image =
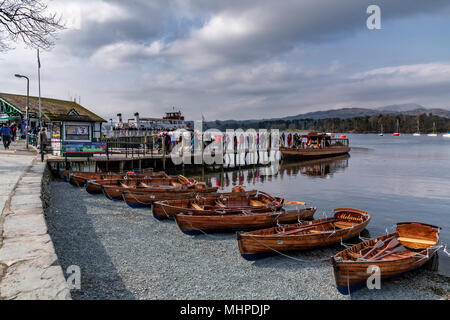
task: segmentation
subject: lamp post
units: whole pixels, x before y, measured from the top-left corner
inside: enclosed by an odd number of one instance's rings
[[[26,76],[18,74],[15,74],[15,77],[20,78],[25,78],[27,81],[27,99],[26,114],[25,118],[26,118],[25,134],[26,140],[26,147],[28,150],[28,136],[27,138],[28,132],[29,114],[29,78]]]

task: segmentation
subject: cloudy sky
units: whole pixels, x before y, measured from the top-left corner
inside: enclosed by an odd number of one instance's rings
[[[127,118],[137,111],[143,116],[158,117],[175,107],[182,110],[189,120],[200,119],[202,114],[209,120],[269,118],[343,107],[370,107],[413,102],[429,107],[450,107],[450,1],[396,0],[377,1],[373,0],[171,0],[54,0],[49,3],[51,9],[61,13],[67,26],[51,51],[41,53],[41,76],[42,96],[67,99],[81,96],[81,104],[108,119],[120,112]],[[14,49],[0,55],[0,92],[25,93],[25,82],[12,76],[18,72],[31,77],[31,95],[37,95],[37,77],[36,52],[17,42]],[[381,30],[368,30],[366,7],[375,3],[381,7]]]

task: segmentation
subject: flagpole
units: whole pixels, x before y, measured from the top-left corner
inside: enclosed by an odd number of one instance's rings
[[[41,99],[41,95],[40,78],[40,66],[41,68],[39,53],[39,47],[37,50],[38,68],[38,82],[39,100],[39,122],[41,129],[42,127],[42,112]]]

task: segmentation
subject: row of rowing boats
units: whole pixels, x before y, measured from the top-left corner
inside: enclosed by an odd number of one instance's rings
[[[153,215],[156,219],[174,219],[181,231],[189,235],[212,232],[237,231],[237,243],[242,257],[248,260],[253,260],[276,254],[333,245],[358,236],[368,226],[372,216],[364,211],[352,208],[336,208],[332,217],[324,219],[312,220],[317,207],[308,207],[302,202],[287,202],[281,198],[272,196],[264,192],[255,190],[246,191],[240,186],[233,188],[232,192],[217,192],[218,188],[209,188],[203,183],[180,176],[169,176],[165,173],[148,170],[143,172],[113,173],[92,173],[61,171],[60,176],[76,186],[84,186],[89,193],[103,193],[111,200],[125,200],[130,207],[151,207]],[[363,242],[339,252],[331,258],[337,287],[341,293],[346,294],[359,287],[364,286],[370,275],[368,267],[378,266],[382,278],[390,277],[420,267],[432,258],[438,249],[439,227],[415,222],[403,222],[397,224],[396,232]],[[287,209],[287,205],[302,205],[292,209]]]

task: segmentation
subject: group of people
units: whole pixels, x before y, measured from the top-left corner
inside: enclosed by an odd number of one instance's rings
[[[295,133],[294,134],[288,133],[287,135],[283,132],[281,135],[281,146],[286,147],[298,149],[312,149],[321,148],[321,146],[318,141],[316,144],[313,140],[309,139],[306,141],[302,138],[301,134]],[[329,140],[325,140],[325,146],[329,146]]]
[[[17,127],[14,122],[10,125],[6,124],[8,123],[3,123],[2,127],[0,127],[0,135],[2,142],[3,140],[4,150],[9,149],[9,147],[12,141],[15,141],[17,133]]]
[[[14,142],[20,130],[14,122],[10,125],[4,122],[0,128],[0,137],[3,143],[5,151],[10,148],[11,142]],[[44,127],[40,129],[36,127],[32,128],[29,128],[29,133],[33,133],[35,134],[39,133],[38,138],[38,143],[45,149],[48,144],[48,138]],[[24,129],[22,132],[22,138],[26,138],[26,133]]]

